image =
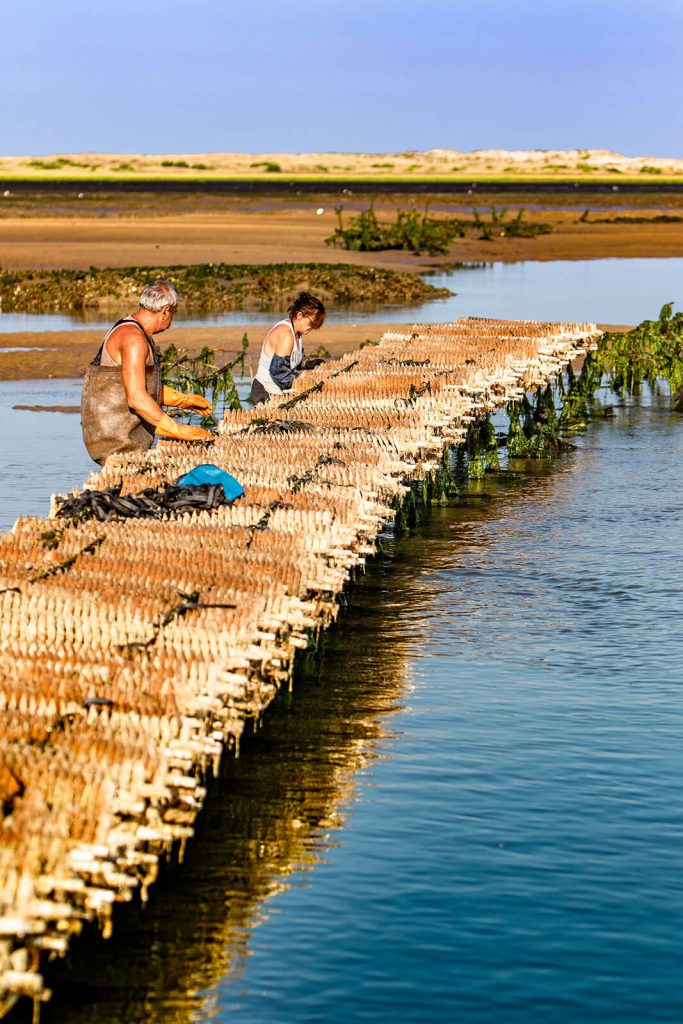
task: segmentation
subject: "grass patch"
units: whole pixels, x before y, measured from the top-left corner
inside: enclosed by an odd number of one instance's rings
[[[281,166],[277,162],[271,161],[263,161],[259,162],[250,163],[250,167],[255,168],[263,167],[266,173],[280,173],[282,170]]]

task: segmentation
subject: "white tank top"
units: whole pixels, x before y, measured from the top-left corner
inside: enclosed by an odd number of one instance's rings
[[[260,355],[258,367],[255,377],[263,386],[269,394],[279,394],[283,392],[270,375],[270,366],[274,353],[266,353],[266,341],[274,329],[279,326],[285,324],[290,328],[294,341],[293,348],[289,357],[291,369],[294,369],[301,364],[303,357],[303,344],[302,337],[295,332],[290,319],[286,318],[274,325],[268,332],[264,339]]]

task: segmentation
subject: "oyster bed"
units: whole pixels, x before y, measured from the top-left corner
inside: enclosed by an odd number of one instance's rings
[[[19,994],[46,999],[40,961],[49,954],[62,954],[85,920],[97,918],[107,934],[114,904],[145,890],[155,879],[160,855],[189,838],[210,777],[225,751],[236,751],[247,720],[259,717],[282,685],[289,683],[295,653],[335,618],[340,591],[374,551],[377,537],[418,481],[438,482],[445,451],[463,442],[469,422],[545,383],[597,339],[596,326],[471,319],[386,333],[381,342],[300,376],[293,391],[251,411],[227,412],[215,444],[194,446],[168,441],[149,453],[113,458],[84,485],[98,490],[120,484],[124,495],[170,481],[197,465],[210,460],[240,479],[246,494],[234,504],[212,512],[132,522],[25,518],[0,539],[0,611],[3,647],[0,657],[0,800],[0,1009],[6,1009]]]

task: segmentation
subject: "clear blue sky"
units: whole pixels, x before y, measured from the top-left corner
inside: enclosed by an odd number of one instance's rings
[[[683,0],[304,0],[13,0],[0,15],[0,155],[64,152],[360,151],[383,152],[440,147],[464,150],[487,148],[606,148],[632,155],[683,156]]]

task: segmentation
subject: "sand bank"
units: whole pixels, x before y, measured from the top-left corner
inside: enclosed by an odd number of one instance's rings
[[[683,176],[683,159],[624,155],[606,150],[513,150],[491,149],[466,152],[442,148],[427,151],[412,150],[393,153],[216,153],[194,154],[56,154],[38,157],[26,155],[0,158],[0,175],[37,178],[55,176],[74,179],[100,177],[128,180],[138,177],[184,180],[233,177],[275,179],[288,176],[326,177],[361,176],[376,179],[399,177],[487,177],[508,178],[541,176],[546,179],[577,178],[581,179],[630,177],[639,180],[657,180],[657,176]]]
[[[73,331],[38,332],[20,332],[0,335],[0,380],[12,380],[80,377],[101,343],[104,333],[101,329],[85,329]],[[162,348],[171,342],[179,348],[199,349],[206,345],[215,349],[220,362],[226,362],[241,349],[241,339],[246,331],[250,342],[247,363],[255,373],[262,340],[272,321],[257,324],[251,323],[237,326],[215,327],[177,327],[157,338]],[[318,332],[307,340],[306,348],[309,353],[322,346],[335,356],[354,350],[366,341],[378,342],[384,331],[398,329],[401,325],[381,323],[364,323],[357,326],[350,324],[327,324]],[[18,348],[26,351],[7,351]]]
[[[444,257],[416,256],[406,252],[349,252],[324,244],[336,226],[335,197],[316,198],[309,204],[294,207],[285,200],[270,199],[268,209],[227,201],[220,207],[204,212],[169,212],[173,203],[160,199],[154,213],[143,212],[144,196],[125,214],[97,215],[97,209],[106,210],[106,197],[100,197],[89,215],[47,213],[37,206],[17,216],[0,215],[0,249],[5,269],[43,269],[169,265],[211,263],[342,263],[418,271],[444,263]],[[479,262],[634,257],[683,256],[683,223],[600,223],[580,221],[581,208],[557,206],[528,210],[527,218],[550,224],[552,233],[534,238],[455,239],[446,260]],[[679,205],[673,200],[665,206],[627,206],[641,217],[651,218],[665,212],[681,215]],[[434,215],[471,216],[472,205],[439,203]],[[395,210],[419,203],[381,201],[375,205],[379,217],[394,220]],[[345,206],[345,220],[369,204],[356,199]],[[495,196],[480,206],[484,215],[495,202]],[[623,208],[600,212],[610,217],[625,213]]]

